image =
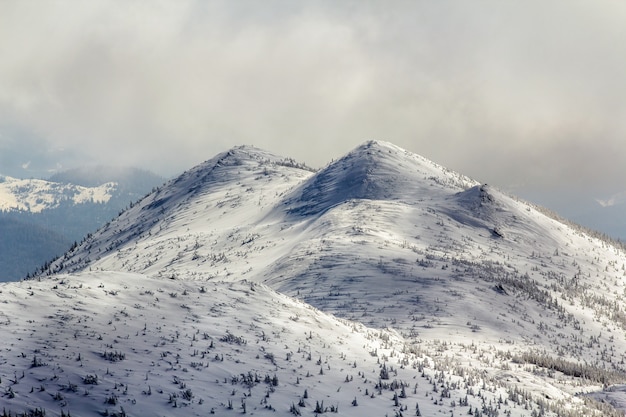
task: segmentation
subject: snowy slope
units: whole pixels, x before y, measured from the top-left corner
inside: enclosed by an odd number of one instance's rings
[[[503,369],[496,378],[488,378],[480,366],[466,366],[464,357],[497,358],[497,352],[483,350],[474,344],[459,345],[466,355],[448,355],[446,343],[439,341],[432,353],[420,345],[410,346],[392,330],[375,330],[354,322],[336,319],[300,301],[282,295],[261,284],[246,281],[232,282],[157,279],[141,275],[115,272],[95,272],[57,276],[53,279],[5,284],[2,288],[3,308],[0,318],[4,346],[0,354],[1,404],[5,412],[33,415],[128,416],[280,415],[317,415],[325,413],[354,416],[415,415],[418,409],[423,416],[467,414],[471,408],[475,415],[497,415],[525,416],[546,406],[544,394],[559,404],[560,410],[584,409],[585,415],[603,415],[604,406],[582,408],[585,402],[565,393],[528,371]],[[541,392],[541,398],[533,397],[532,392]]]
[[[359,325],[338,321],[300,302],[278,294],[263,286],[244,282],[225,284],[162,280],[122,273],[101,273],[57,277],[54,281],[24,282],[3,287],[4,306],[0,317],[5,347],[0,354],[3,395],[0,401],[5,409],[21,412],[45,409],[50,416],[61,412],[84,416],[113,415],[160,415],[203,416],[215,411],[218,415],[242,413],[244,404],[249,415],[287,415],[289,407],[302,401],[302,408],[314,409],[316,402],[340,408],[343,415],[362,415],[363,410],[351,404],[355,398],[380,414],[394,410],[389,391],[381,395],[365,396],[365,388],[374,393],[381,367],[369,352],[380,350],[381,355],[401,346],[393,333],[369,330]],[[388,361],[386,367],[399,367],[398,362],[408,356],[400,355]],[[35,311],[28,306],[31,302],[45,307]],[[410,373],[400,371],[399,375],[409,382]]]
[[[185,288],[243,286],[263,288],[268,298],[291,296],[317,309],[340,318],[347,327],[387,328],[398,337],[391,351],[382,355],[363,344],[362,357],[383,362],[401,352],[409,356],[399,364],[403,378],[430,387],[421,394],[420,409],[431,415],[465,414],[477,404],[482,415],[595,415],[611,415],[610,407],[592,401],[584,392],[604,399],[603,389],[626,381],[623,359],[626,354],[626,314],[622,311],[626,257],[620,249],[543,214],[541,210],[385,142],[368,142],[317,172],[279,156],[251,147],[234,148],[194,168],[137,203],[41,273],[42,285],[48,285],[48,274],[81,273],[76,279],[91,276],[107,285],[123,273],[128,286],[140,287],[144,281]],[[394,408],[359,409],[354,415],[394,415],[402,410]],[[237,317],[225,312],[220,319],[231,329]],[[257,302],[260,316],[272,315]],[[133,308],[129,301],[120,301],[118,307]],[[422,370],[424,359],[435,373]],[[619,389],[613,388],[611,398],[619,397]],[[289,331],[296,319],[283,325]],[[413,406],[404,415],[415,415]]]

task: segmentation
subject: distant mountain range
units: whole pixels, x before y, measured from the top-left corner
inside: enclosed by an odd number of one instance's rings
[[[25,281],[0,285],[0,327],[5,348],[0,353],[0,406],[8,412],[30,415],[132,416],[149,415],[188,416],[253,414],[258,416],[339,414],[344,416],[617,417],[626,409],[626,254],[621,243],[561,219],[557,215],[386,142],[367,142],[317,172],[295,161],[252,147],[237,147],[220,154],[154,190]]]
[[[41,265],[66,251],[74,241],[82,239],[86,234],[94,231],[107,221],[111,219],[132,202],[138,199],[163,182],[162,178],[143,170],[128,168],[93,167],[77,169],[56,174],[48,180],[34,179],[18,179],[6,176],[0,176],[0,265],[0,280],[14,280],[23,278]]]

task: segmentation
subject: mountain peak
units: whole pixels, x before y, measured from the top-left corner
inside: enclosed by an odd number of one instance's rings
[[[304,164],[298,163],[293,159],[283,157],[251,145],[239,145],[221,153],[199,165],[184,173],[173,182],[179,182],[189,177],[209,176],[211,180],[227,180],[232,179],[232,175],[240,175],[261,169],[266,175],[273,166],[284,166],[309,171],[314,171]],[[234,170],[230,168],[238,167]]]
[[[433,193],[454,193],[478,184],[476,181],[449,170],[425,158],[387,142],[370,140],[360,145],[340,159],[333,162],[313,176],[296,191],[289,202],[291,207],[289,211],[295,214],[307,215],[320,213],[350,199],[389,200],[412,202],[420,201]]]

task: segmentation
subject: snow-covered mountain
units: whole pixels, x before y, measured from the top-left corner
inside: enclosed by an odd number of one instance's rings
[[[97,166],[78,168],[57,173],[47,180],[41,179],[21,179],[0,175],[0,212],[27,212],[32,214],[60,208],[61,206],[80,205],[91,203],[104,204],[114,200],[122,200],[126,204],[139,198],[149,192],[151,188],[162,183],[163,178],[144,170],[128,167]]]
[[[57,208],[64,204],[83,204],[88,202],[104,203],[109,202],[115,191],[118,184],[111,182],[94,187],[85,187],[73,184],[61,183],[38,179],[18,179],[6,176],[0,176],[0,211],[25,211],[33,213],[39,213],[43,211]]]
[[[48,415],[203,415],[208,414],[313,415],[336,411],[341,415],[370,416],[396,415],[563,416],[623,415],[626,375],[626,315],[622,307],[626,290],[626,256],[622,249],[546,214],[542,210],[385,142],[367,142],[319,171],[253,147],[236,147],[190,170],[141,200],[42,271],[37,279],[1,286],[7,349],[0,358],[2,406],[15,412],[46,409]]]

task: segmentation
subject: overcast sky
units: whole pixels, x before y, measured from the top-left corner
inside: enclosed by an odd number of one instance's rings
[[[475,178],[519,193],[564,193],[585,190],[603,199],[626,188],[626,2],[615,0],[515,1],[184,1],[21,1],[1,0],[0,5],[0,172],[24,175],[96,162],[139,166],[169,177],[238,144],[250,144],[320,167],[368,139],[386,140]]]

